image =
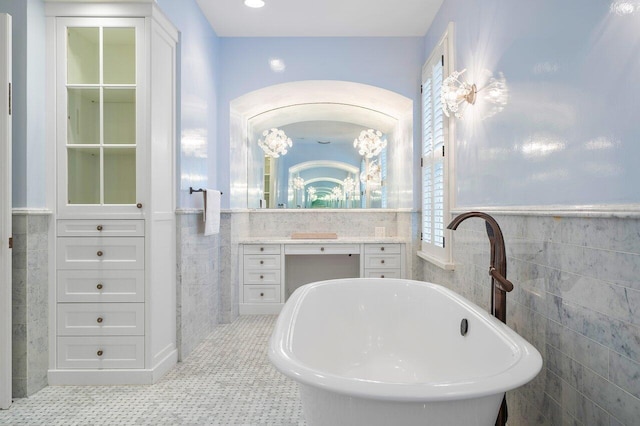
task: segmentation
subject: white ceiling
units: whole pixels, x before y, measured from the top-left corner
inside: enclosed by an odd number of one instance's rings
[[[424,36],[443,0],[265,0],[266,5],[259,9],[248,8],[243,4],[243,0],[196,0],[218,36],[223,37],[333,37]]]

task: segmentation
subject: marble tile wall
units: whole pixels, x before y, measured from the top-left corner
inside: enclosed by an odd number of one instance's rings
[[[12,257],[12,351],[12,374],[13,378],[12,389],[13,396],[17,398],[30,396],[47,385],[48,355],[48,296],[49,232],[52,218],[51,214],[30,214],[14,213],[12,218],[14,243]]]
[[[184,360],[214,329],[221,320],[220,269],[220,235],[204,236],[204,225],[201,212],[190,212],[177,215],[176,253],[177,257],[177,292],[176,296],[177,310],[177,345],[179,352],[179,359]]]
[[[536,379],[526,386],[508,393],[510,425],[544,424],[623,425],[637,424],[640,417],[640,219],[607,217],[572,217],[493,214],[504,232],[508,258],[508,277],[515,285],[515,290],[507,295],[508,324],[533,344],[543,354],[544,368]],[[489,246],[482,220],[470,219],[463,223],[454,234],[455,272],[445,272],[422,261],[423,279],[448,286],[481,306],[488,308],[490,298],[488,274]]]

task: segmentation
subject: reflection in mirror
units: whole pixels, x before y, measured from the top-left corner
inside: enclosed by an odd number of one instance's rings
[[[374,110],[352,105],[329,103],[297,104],[279,108],[258,115],[248,120],[248,171],[249,193],[248,206],[272,208],[387,208],[387,159],[389,150],[393,150],[394,133],[397,127],[397,119]],[[258,142],[264,139],[264,132],[277,129],[293,141],[286,153],[275,158],[262,149]]]

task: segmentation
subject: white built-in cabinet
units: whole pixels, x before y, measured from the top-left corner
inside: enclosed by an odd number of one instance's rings
[[[48,62],[55,75],[50,82],[50,93],[55,98],[49,120],[54,124],[56,199],[55,287],[51,310],[49,384],[132,384],[153,383],[177,362],[176,334],[175,171],[175,99],[177,31],[153,3],[57,3],[47,3],[49,43]]]

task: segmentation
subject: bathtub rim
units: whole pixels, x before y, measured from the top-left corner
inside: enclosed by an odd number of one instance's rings
[[[280,314],[269,343],[269,359],[280,372],[296,381],[325,390],[356,397],[382,400],[411,402],[422,401],[449,401],[482,397],[506,392],[526,384],[538,375],[542,367],[542,357],[536,348],[505,324],[462,296],[438,284],[422,281],[403,279],[348,278],[321,281],[307,284],[298,288],[290,297]],[[444,294],[464,306],[486,323],[503,339],[516,348],[517,357],[508,367],[493,375],[481,377],[472,381],[405,383],[384,382],[345,377],[311,368],[295,357],[291,350],[291,340],[295,317],[308,294],[317,287],[328,285],[342,285],[355,281],[383,281],[388,284],[393,282],[424,286]]]

